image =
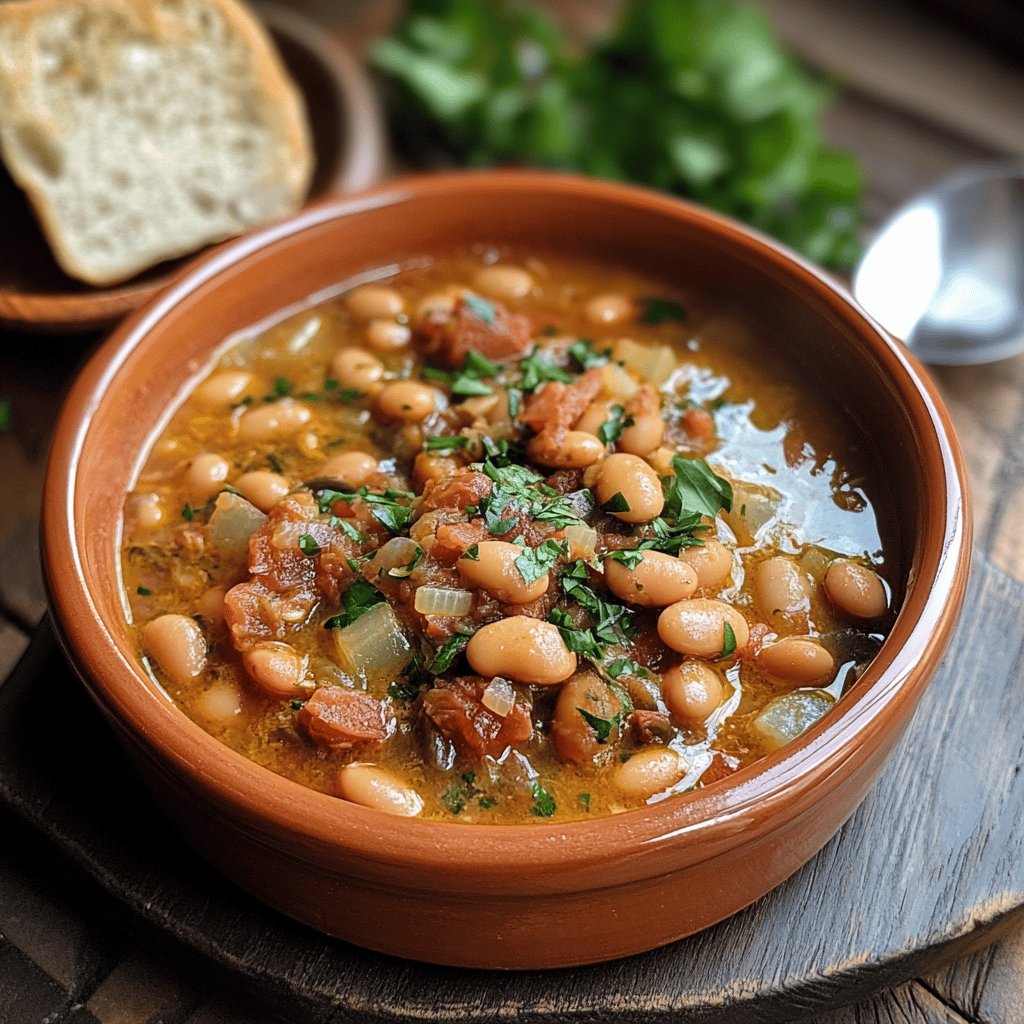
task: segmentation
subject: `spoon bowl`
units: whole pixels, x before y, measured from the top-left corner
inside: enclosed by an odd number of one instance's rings
[[[861,259],[853,278],[853,292],[860,303],[887,329],[901,339],[924,362],[943,365],[966,365],[993,362],[1024,351],[1024,163],[995,163],[965,169],[903,206],[884,226]]]

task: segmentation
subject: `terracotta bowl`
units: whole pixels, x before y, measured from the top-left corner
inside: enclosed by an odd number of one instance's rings
[[[264,902],[324,932],[373,949],[430,962],[481,967],[534,968],[594,962],[645,950],[695,932],[735,912],[785,879],[820,849],[857,807],[905,727],[948,641],[963,595],[968,570],[970,523],[961,458],[946,413],[921,367],[827,278],[771,241],[697,207],[642,190],[562,176],[513,172],[422,177],[307,210],[292,220],[220,248],[191,266],[107,341],[78,378],[59,421],[44,496],[44,554],[52,607],[65,649],[169,818],[209,861]],[[904,567],[902,605],[895,626],[869,670],[832,713],[792,744],[723,782],[633,812],[582,822],[500,827],[399,819],[314,792],[257,766],[213,739],[170,704],[142,671],[124,620],[118,553],[122,504],[154,436],[226,336],[359,272],[481,241],[576,258],[586,256],[737,299],[758,315],[764,335],[789,349],[799,367],[874,444],[879,479],[891,481],[887,519]]]

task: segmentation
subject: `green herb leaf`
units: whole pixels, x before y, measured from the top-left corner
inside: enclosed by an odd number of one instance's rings
[[[429,451],[455,451],[463,449],[469,445],[470,441],[468,437],[460,435],[450,436],[436,436],[427,439],[424,444],[424,450]]]
[[[404,701],[408,702],[414,700],[418,695],[420,691],[420,684],[411,682],[392,682],[389,686],[387,692],[389,696],[396,700]]]
[[[475,316],[489,326],[493,326],[496,320],[496,307],[490,302],[472,293],[467,292],[463,295],[462,300],[464,304],[472,311]]]
[[[577,793],[577,799],[581,806],[589,813],[590,810],[591,794],[586,792]]]
[[[402,502],[411,501],[414,497],[413,492],[398,491],[390,488],[381,493],[371,492],[364,486],[355,491],[338,491],[327,489],[318,492],[318,505],[321,512],[329,512],[336,501],[351,503],[360,499],[369,504],[371,514],[392,533],[401,533],[411,520],[413,513],[412,507]]]
[[[730,623],[727,620],[723,625],[724,637],[723,647],[721,657],[723,659],[730,657],[736,651],[737,643],[735,633]]]
[[[555,812],[557,808],[556,803],[551,794],[543,787],[539,781],[534,781],[532,788],[533,805],[530,810],[532,814],[539,817],[551,817]]]
[[[521,405],[522,393],[518,388],[506,387],[509,415],[511,420],[515,420],[519,413]]]
[[[309,534],[302,534],[298,539],[298,546],[304,555],[311,557],[320,553],[322,549],[314,537]]]
[[[196,512],[190,504],[186,503],[183,507],[181,513],[182,518],[191,523],[196,517]]]
[[[391,568],[387,571],[387,575],[392,578],[401,579],[407,578],[421,561],[423,556],[423,549],[417,544],[413,555],[409,561],[403,565],[395,566]]]
[[[473,544],[459,557],[469,561],[479,561],[479,544]]]
[[[653,297],[648,297],[640,300],[644,305],[644,309],[638,317],[638,322],[647,325],[658,325],[668,322],[684,323],[687,317],[684,307],[676,301]]]
[[[671,462],[675,477],[665,477],[662,481],[665,496],[664,517],[678,519],[689,513],[716,517],[720,510],[731,511],[734,491],[728,481],[716,475],[705,461],[685,459],[676,455]]]
[[[603,511],[609,513],[617,513],[630,511],[630,507],[627,501],[621,492],[617,492],[600,506]]]
[[[268,453],[266,457],[268,464],[273,472],[279,474],[283,474],[283,468],[279,459],[273,453]]]
[[[493,377],[500,373],[501,365],[487,358],[477,351],[471,350],[466,354],[463,372],[474,377],[481,378]]]
[[[583,371],[607,363],[612,350],[608,349],[601,353],[595,352],[592,339],[582,338],[569,346],[569,353]]]
[[[524,581],[528,584],[536,581],[549,572],[559,557],[568,557],[568,546],[566,542],[548,539],[535,548],[525,547],[523,553],[515,559],[514,563]]]
[[[555,364],[550,354],[539,348],[535,348],[530,355],[520,361],[519,365],[521,374],[520,386],[523,391],[531,391],[537,388],[542,383],[550,381],[570,383],[574,380],[573,375]]]
[[[621,714],[617,715],[610,719],[606,719],[595,715],[583,708],[577,707],[577,710],[590,727],[594,730],[598,744],[607,744],[613,730],[618,726]]]
[[[490,809],[496,806],[498,802],[494,797],[485,795],[480,797],[478,803],[479,807],[483,809]]]
[[[152,594],[152,590],[146,587],[142,586],[137,586],[136,593],[140,596],[149,596]]]
[[[624,430],[634,424],[633,418],[624,416],[624,409],[622,405],[616,404],[611,406],[609,410],[611,414],[610,419],[604,422],[598,430],[598,435],[601,441],[607,445],[614,443],[620,438]]]
[[[294,385],[286,378],[279,376],[274,381],[272,387],[272,393],[274,398],[283,398],[290,394],[294,389]]]
[[[463,634],[455,634],[443,643],[428,666],[427,671],[434,675],[440,675],[447,671],[458,656],[462,653],[469,641],[471,635]]]
[[[350,539],[358,543],[364,543],[366,539],[364,535],[349,521],[333,516],[330,524],[340,529]]]
[[[325,628],[331,629],[342,628],[351,624],[372,608],[385,600],[383,594],[367,581],[359,580],[349,586],[342,595],[343,612],[330,617],[324,624]]]

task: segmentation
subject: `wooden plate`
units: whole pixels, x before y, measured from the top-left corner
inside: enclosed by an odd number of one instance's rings
[[[316,24],[290,10],[271,4],[259,4],[255,9],[272,34],[286,66],[304,95],[317,156],[309,198],[310,202],[336,192],[355,191],[373,184],[380,176],[385,153],[385,134],[380,106],[359,62]],[[0,263],[0,326],[51,333],[77,334],[107,328],[128,312],[150,299],[193,254],[159,265],[122,284],[101,288],[74,280],[59,268],[24,196],[0,164],[0,234],[5,257]]]

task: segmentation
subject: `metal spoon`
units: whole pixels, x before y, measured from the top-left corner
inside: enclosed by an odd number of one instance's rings
[[[898,337],[925,363],[963,365],[991,362],[1024,352],[1024,163],[997,163],[974,166],[949,178],[904,206],[887,222],[862,257],[853,277],[854,296],[881,324]]]

